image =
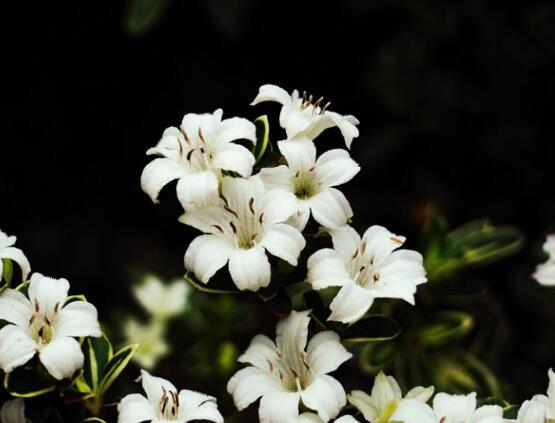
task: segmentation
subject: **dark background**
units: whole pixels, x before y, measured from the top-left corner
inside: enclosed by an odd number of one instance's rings
[[[25,3],[2,11],[2,50],[0,164],[0,229],[18,236],[18,245],[27,253],[35,271],[69,279],[75,291],[83,292],[103,310],[117,311],[117,305],[128,300],[128,286],[143,269],[171,277],[182,274],[182,255],[195,232],[177,222],[180,209],[172,188],[165,189],[156,207],[140,189],[139,176],[148,160],[143,152],[156,143],[165,127],[178,124],[186,112],[208,112],[222,106],[225,115],[252,117],[269,112],[276,124],[277,105],[248,106],[262,83],[275,83],[287,89],[307,90],[334,102],[330,109],[359,117],[361,136],[353,142],[352,153],[363,169],[344,189],[355,212],[355,226],[359,229],[378,223],[409,237],[409,246],[414,247],[427,205],[434,205],[455,225],[483,217],[521,228],[528,240],[520,254],[486,270],[493,291],[502,299],[510,335],[500,366],[515,401],[545,389],[547,368],[555,363],[555,357],[540,354],[533,348],[537,334],[555,331],[525,297],[551,296],[547,307],[555,307],[554,291],[538,287],[528,276],[543,257],[539,249],[546,232],[555,227],[554,102],[555,3],[532,1],[508,2],[460,1],[236,1],[210,0],[169,2],[144,27],[128,5],[117,1]],[[339,131],[329,130],[320,142],[342,147]],[[279,140],[279,128],[274,123],[272,139]]]

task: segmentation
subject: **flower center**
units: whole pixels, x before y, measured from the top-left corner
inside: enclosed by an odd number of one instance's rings
[[[50,313],[50,318],[45,312],[41,312],[39,301],[35,299],[34,306],[34,313],[29,321],[29,333],[31,337],[39,346],[48,344],[54,339],[55,333],[54,325],[59,307],[59,303],[56,304],[54,308],[54,314]]]
[[[291,392],[299,392],[305,390],[312,382],[314,374],[306,362],[306,353],[303,351],[299,351],[297,355],[291,357],[284,354],[279,349],[277,352],[277,358],[273,360],[267,360],[269,373],[278,377],[283,387]]]
[[[357,249],[349,261],[350,275],[353,281],[358,285],[364,288],[369,287],[375,287],[379,282],[380,278],[380,274],[377,270],[374,264],[374,256],[368,257],[366,253],[366,244],[363,240],[360,250]]]
[[[297,171],[293,178],[293,182],[295,194],[298,198],[302,199],[306,199],[311,197],[317,194],[320,190],[321,183],[317,179],[314,171],[315,167],[313,166],[306,172]]]
[[[159,402],[159,409],[160,413],[159,417],[167,420],[174,421],[178,419],[179,413],[179,397],[177,391],[167,390],[162,386],[162,396]]]
[[[264,229],[264,212],[258,213],[255,207],[255,199],[251,197],[246,208],[242,211],[236,211],[230,207],[226,199],[224,197],[224,207],[230,217],[229,225],[236,247],[243,249],[249,249],[254,247],[259,241]],[[224,233],[224,229],[218,226],[217,229],[222,233]]]
[[[195,139],[191,139],[182,127],[180,130],[184,137],[186,146],[184,147],[179,140],[179,154],[182,162],[193,172],[199,172],[208,170],[212,168],[211,164],[213,157],[210,146],[206,141],[203,135],[201,127],[199,127],[197,136]]]

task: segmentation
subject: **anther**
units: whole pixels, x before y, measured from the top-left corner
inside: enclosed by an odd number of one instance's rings
[[[186,160],[189,161],[190,161],[193,153],[195,149],[191,149],[188,153],[186,157]]]
[[[232,229],[233,233],[236,234],[237,234],[237,231],[235,226],[231,220],[229,223],[229,224]]]
[[[259,216],[258,220],[260,224],[263,224],[264,212],[262,212]]]
[[[331,102],[327,102],[322,109],[321,108],[320,114],[324,114],[329,106],[331,105]]]
[[[249,200],[248,205],[250,210],[253,215],[255,214],[255,211],[253,205],[254,207],[254,198],[251,197]]]
[[[204,143],[205,143],[204,137],[203,136],[201,127],[199,125],[198,131],[198,135],[200,140]]]
[[[400,244],[404,243],[401,240],[395,237],[390,237],[390,240],[394,242],[395,243]]]
[[[237,218],[238,218],[238,214],[226,204],[224,204],[224,209],[233,215]]]
[[[380,274],[377,272],[376,271],[373,275],[373,281],[376,282],[380,279]]]
[[[212,224],[214,225],[210,225],[212,226],[216,228],[216,229],[222,233],[224,233],[224,231],[223,229],[220,225],[216,224]]]

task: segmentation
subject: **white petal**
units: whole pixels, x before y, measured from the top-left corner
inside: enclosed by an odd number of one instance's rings
[[[181,129],[186,133],[188,137],[194,144],[198,145],[204,142],[200,138],[199,133],[202,133],[204,141],[210,144],[215,141],[215,135],[216,135],[220,125],[223,112],[222,109],[218,109],[213,113],[206,113],[200,114],[190,113],[185,115],[182,120]]]
[[[179,161],[183,154],[185,140],[183,135],[178,128],[172,127],[168,127],[164,132],[161,139],[156,146],[147,150],[146,155],[159,155],[170,159],[174,161]]]
[[[218,423],[223,423],[223,418],[217,407],[217,403],[215,398],[205,394],[188,390],[181,390],[179,393],[179,401],[180,405],[179,420],[181,421],[188,422],[192,420],[206,420]]]
[[[144,309],[154,316],[165,318],[175,316],[182,312],[187,302],[187,297],[191,287],[182,279],[177,279],[168,284],[163,283],[158,277],[151,275],[147,275],[141,284],[133,287],[133,293],[138,301]]]
[[[292,265],[297,267],[297,261],[300,254],[306,245],[306,241],[299,231],[299,230],[286,224],[280,223],[271,226],[265,230],[263,237],[260,244],[273,255],[278,257],[286,261]]]
[[[353,214],[352,210],[349,203],[343,194],[335,188],[329,188],[323,190],[308,200],[314,219],[324,227],[333,229],[346,224]]]
[[[218,197],[218,190],[219,186],[218,179],[212,170],[203,172],[190,173],[179,179],[176,187],[177,197],[185,210],[193,210],[216,204]]]
[[[310,207],[307,201],[303,199],[298,199],[297,204],[297,210],[284,222],[296,228],[301,231],[304,230],[308,222],[310,215]]]
[[[246,250],[241,249],[232,251],[229,260],[229,270],[232,278],[236,286],[241,290],[257,291],[259,288],[268,286],[270,282],[271,270],[270,264],[262,246],[258,245],[254,247]]]
[[[232,395],[236,408],[240,411],[247,407],[261,396],[268,395],[272,393],[282,392],[283,390],[277,378],[270,375],[267,371],[252,367],[248,367],[237,371],[228,382],[227,387],[227,391]]]
[[[287,317],[280,320],[276,327],[276,344],[285,356],[292,357],[297,357],[300,351],[304,351],[307,341],[308,331],[308,327],[310,320],[309,311],[303,311],[299,312],[294,310]]]
[[[358,390],[354,390],[347,396],[348,402],[356,408],[363,416],[367,422],[373,422],[379,417],[379,412],[374,405],[373,399],[366,393],[362,391]]]
[[[212,166],[218,168],[236,172],[243,177],[247,177],[251,175],[253,165],[255,164],[255,159],[251,152],[242,146],[230,143],[216,152],[212,161]]]
[[[0,230],[0,248],[4,248],[6,247],[13,246],[16,242],[17,238],[14,236],[8,236],[5,232]]]
[[[307,363],[310,369],[314,371],[316,375],[326,374],[334,371],[343,363],[352,357],[352,354],[347,351],[344,346],[340,343],[340,339],[338,334],[332,331],[323,331],[316,334],[310,341],[307,348]]]
[[[180,164],[173,160],[165,158],[156,158],[147,165],[144,169],[141,176],[141,185],[142,189],[151,199],[154,203],[158,203],[158,196],[161,189],[170,182],[183,176],[187,173],[185,170]]]
[[[345,140],[346,146],[350,148],[353,138],[359,137],[359,131],[357,127],[358,121],[354,116],[343,116],[338,114],[334,112],[328,112],[332,119],[339,129]]]
[[[551,258],[555,258],[555,234],[551,234],[546,237],[546,241],[543,245],[543,249]]]
[[[259,417],[260,423],[281,423],[288,422],[289,420],[298,416],[298,405],[300,397],[300,394],[295,392],[273,392],[263,396],[260,402],[259,411]]]
[[[470,423],[503,423],[503,411],[501,407],[496,405],[485,405],[480,407],[474,412]]]
[[[426,388],[419,386],[411,389],[405,396],[405,398],[410,399],[414,399],[426,402],[432,397],[435,389],[434,386],[430,386]]]
[[[305,412],[301,414],[300,414],[297,419],[291,419],[290,422],[299,423],[324,423],[323,421],[317,414],[309,412]]]
[[[41,312],[53,313],[57,304],[60,308],[68,295],[69,287],[69,282],[65,278],[57,279],[44,276],[39,273],[34,273],[31,278],[31,279],[28,291],[29,298],[32,303],[39,307]]]
[[[330,231],[334,248],[345,260],[349,260],[356,254],[360,253],[361,243],[361,239],[358,233],[350,225],[346,225],[334,229]]]
[[[293,193],[294,191],[293,178],[293,174],[289,168],[283,164],[279,166],[266,168],[262,168],[258,174],[261,179],[266,187],[266,189],[279,189],[287,191]]]
[[[541,284],[547,286],[555,286],[555,262],[550,260],[537,266],[536,270],[532,276]]]
[[[10,373],[13,369],[22,365],[29,361],[35,354],[36,350],[36,343],[31,339],[27,333],[20,328],[14,325],[8,325],[0,329],[0,368],[6,373]]]
[[[15,398],[17,399],[7,401],[3,404],[0,413],[0,421],[3,423],[26,423],[25,414],[24,416],[25,409],[24,400],[21,398]]]
[[[470,421],[473,413],[476,407],[476,393],[471,393],[467,395],[451,395],[443,393],[438,393],[433,400],[433,409],[438,418],[447,417],[447,420],[456,422],[463,421]]]
[[[338,418],[333,422],[336,423],[359,423],[359,421],[352,416],[350,415],[345,415]]]
[[[277,102],[283,105],[289,104],[291,101],[291,97],[289,93],[283,89],[275,85],[269,84],[265,84],[260,87],[258,94],[255,99],[251,103],[251,105],[255,105],[262,102],[271,101]]]
[[[286,221],[297,210],[298,204],[297,198],[292,193],[278,189],[272,189],[265,193],[262,199],[262,203],[260,206],[260,212],[264,213],[263,218],[263,223],[268,224],[281,223]]]
[[[230,245],[226,240],[216,235],[201,235],[194,239],[189,246],[186,251],[184,260],[186,269],[193,272],[198,279],[203,283],[207,283],[212,276],[227,263],[232,252]]]
[[[149,402],[155,405],[159,404],[165,392],[173,391],[177,392],[176,388],[172,383],[165,379],[159,377],[153,376],[146,371],[141,369],[142,386],[147,396]]]
[[[223,202],[221,202],[221,206],[216,206],[204,208],[199,210],[189,211],[180,216],[179,220],[180,222],[193,227],[205,233],[218,234],[227,233],[231,234],[231,229],[229,226],[229,217],[227,212],[223,208]]]
[[[250,364],[260,369],[270,371],[269,362],[272,362],[277,359],[277,351],[275,343],[270,339],[267,336],[259,334],[252,339],[247,350],[238,358],[238,362]]]
[[[0,250],[0,262],[2,258],[10,259],[18,264],[21,270],[22,277],[22,281],[26,281],[27,277],[31,270],[30,264],[28,260],[24,254],[20,249],[13,247],[7,247]]]
[[[259,203],[264,195],[265,191],[264,185],[261,179],[257,177],[252,177],[247,179],[243,178],[233,178],[227,176],[223,178],[222,185],[222,196],[226,199],[228,208],[235,212],[241,221],[252,218],[252,213],[249,204],[252,198],[254,202],[254,206],[257,210],[259,207]]]
[[[68,337],[57,337],[48,344],[40,351],[39,356],[40,360],[47,370],[55,379],[60,380],[66,378],[70,378],[75,372],[83,367],[84,357],[79,344],[74,338]]]
[[[20,292],[13,289],[5,289],[0,295],[0,319],[5,320],[18,326],[25,327],[29,325],[29,322],[33,314],[33,307],[27,298]]]
[[[516,421],[520,423],[544,423],[546,419],[547,410],[545,406],[537,401],[531,400],[526,400],[521,406],[518,412],[517,419]]]
[[[554,401],[554,406],[555,404],[555,371],[552,370],[554,369],[549,369],[548,374],[549,382],[547,392],[547,394],[552,401]]]
[[[389,421],[397,421],[405,423],[438,423],[438,419],[429,405],[421,401],[413,399],[402,399],[399,403],[395,411]]]
[[[395,379],[390,376],[386,376],[381,370],[376,377],[372,389],[371,396],[375,405],[380,413],[386,408],[391,401],[401,399],[402,395],[401,389]]]
[[[313,381],[308,388],[301,393],[301,397],[304,404],[309,408],[316,411],[325,423],[338,415],[342,407],[346,405],[346,394],[341,384],[335,379],[328,375],[318,375]]]
[[[278,147],[283,156],[286,158],[289,168],[292,172],[294,174],[298,172],[302,173],[306,173],[314,166],[316,158],[316,148],[313,142],[307,138],[299,138],[301,139],[284,140],[278,142]]]
[[[368,254],[374,257],[374,262],[376,266],[379,266],[388,258],[392,251],[400,247],[405,242],[405,237],[393,234],[385,228],[379,225],[375,225],[368,228],[362,237],[362,241],[366,247],[365,249]]]
[[[351,282],[344,285],[336,296],[332,301],[330,305],[331,314],[328,318],[328,320],[337,321],[345,323],[354,322],[363,316],[368,310],[372,304],[374,299],[371,293],[367,290]]]
[[[143,396],[139,394],[130,394],[123,398],[118,405],[118,423],[140,423],[146,421],[150,421],[157,418],[154,406]]]
[[[325,186],[335,186],[343,184],[351,180],[360,170],[360,166],[351,158],[346,150],[338,149],[334,149],[326,152],[321,155],[316,162],[315,171],[318,180]]]
[[[90,336],[95,337],[101,337],[101,332],[98,320],[98,315],[96,307],[90,303],[83,301],[75,301],[68,304],[61,309],[56,326],[56,336],[65,337],[65,336],[82,337]]]
[[[307,274],[307,280],[316,290],[324,289],[330,286],[341,286],[352,282],[346,267],[344,261],[335,250],[329,249],[321,249],[310,256],[307,262],[308,273]]]

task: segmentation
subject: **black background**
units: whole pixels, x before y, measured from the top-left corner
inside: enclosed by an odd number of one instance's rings
[[[174,1],[150,30],[138,35],[125,30],[125,4],[116,1],[25,3],[2,9],[2,50],[0,162],[0,229],[18,236],[18,244],[27,254],[35,271],[71,280],[74,291],[82,291],[103,310],[126,300],[134,272],[149,270],[169,277],[181,274],[183,253],[195,232],[177,222],[180,209],[172,188],[164,189],[160,205],[154,206],[140,188],[139,175],[148,160],[143,152],[156,143],[165,127],[178,124],[185,112],[208,112],[222,106],[225,116],[253,117],[270,112],[274,125],[271,139],[278,140],[277,105],[248,106],[262,83],[309,91],[332,101],[334,110],[359,117],[361,136],[353,142],[352,153],[363,169],[343,190],[351,201],[358,230],[377,223],[409,236],[409,245],[414,248],[426,205],[433,204],[455,225],[486,216],[498,223],[517,225],[529,241],[518,257],[522,277],[519,282],[537,293],[542,292],[527,276],[542,257],[539,248],[546,232],[555,227],[554,175],[555,127],[553,116],[555,39],[555,4],[551,2],[417,1],[211,1]],[[507,377],[514,386],[525,375],[531,383],[516,389],[517,397],[545,389],[545,369],[554,363],[554,357],[532,357],[526,350],[537,330],[550,331],[550,327],[529,328],[533,312],[527,309],[518,289],[507,282],[514,270],[504,262],[491,269],[493,289],[504,299],[514,338],[503,359]],[[343,147],[339,132],[330,129],[321,139],[325,145]],[[528,363],[518,371],[519,362]]]

